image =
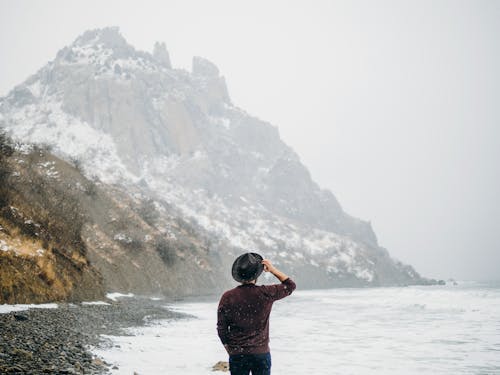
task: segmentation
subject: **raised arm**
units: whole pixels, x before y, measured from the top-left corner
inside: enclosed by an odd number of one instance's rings
[[[296,284],[285,274],[272,265],[270,261],[265,258],[262,262],[265,272],[271,272],[274,276],[280,280],[281,284],[269,285],[262,286],[266,292],[268,297],[273,300],[278,300],[283,298],[291,294],[296,288]]]

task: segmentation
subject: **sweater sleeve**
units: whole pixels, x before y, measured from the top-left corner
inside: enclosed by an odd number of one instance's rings
[[[296,288],[296,283],[291,279],[289,278],[285,280],[280,284],[268,285],[263,286],[265,293],[267,297],[274,301],[281,299],[290,295]]]
[[[227,320],[224,303],[224,297],[222,297],[219,303],[217,314],[217,329],[218,335],[223,345],[227,344],[227,337],[229,326]]]

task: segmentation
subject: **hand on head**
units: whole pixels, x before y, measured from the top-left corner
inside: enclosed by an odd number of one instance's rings
[[[275,276],[282,282],[283,282],[289,278],[288,276],[279,270],[267,259],[263,259],[262,263],[264,266],[264,271],[272,273]]]
[[[265,259],[264,260],[263,258],[262,263],[264,266],[264,271],[267,272],[271,272],[271,271],[274,267],[270,261],[271,260]]]

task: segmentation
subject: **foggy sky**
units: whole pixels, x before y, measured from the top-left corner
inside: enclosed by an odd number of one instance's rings
[[[127,41],[138,49],[151,51],[155,40],[165,41],[174,67],[190,69],[192,55],[204,56],[214,62],[226,78],[232,102],[252,114],[277,126],[284,141],[297,151],[315,181],[335,194],[346,212],[371,222],[381,244],[395,257],[414,266],[424,277],[474,279],[500,279],[500,5],[500,1],[284,1],[77,1],[0,1],[0,97],[35,72],[86,29],[118,25]]]

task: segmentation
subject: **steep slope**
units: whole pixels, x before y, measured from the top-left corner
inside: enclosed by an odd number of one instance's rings
[[[164,207],[159,211],[151,200],[138,192],[131,195],[84,177],[77,168],[54,156],[46,149],[21,145],[16,152],[0,133],[0,303],[28,303],[61,300],[73,301],[103,299],[105,291],[132,292],[142,294],[177,295],[213,293],[229,283],[218,269],[220,262],[217,252],[210,251],[211,246],[225,246],[209,240],[198,230]]]
[[[15,152],[4,136],[0,133],[0,303],[29,303],[59,300],[81,300],[103,298],[104,292],[101,274],[90,263],[86,255],[87,249],[81,237],[81,232],[85,219],[69,186],[56,183],[60,178],[55,166],[55,159],[43,157],[41,150],[36,148],[27,153],[22,154]]]
[[[386,250],[379,246],[370,224],[346,214],[332,193],[319,188],[295,152],[281,141],[277,128],[248,114],[231,103],[224,79],[214,64],[195,56],[191,73],[171,67],[170,59],[164,44],[156,44],[153,54],[137,51],[127,43],[115,27],[84,32],[72,45],[61,50],[55,59],[26,81],[12,90],[0,103],[0,125],[16,138],[28,142],[49,144],[57,155],[67,160],[77,160],[87,176],[115,186],[116,194],[126,196],[135,191],[152,198],[158,207],[166,206],[210,234],[210,241],[228,242],[232,245],[217,250],[220,259],[226,260],[242,250],[258,250],[294,275],[303,286],[384,285],[426,283],[412,268],[392,260]]]

